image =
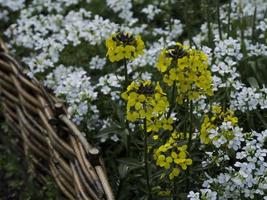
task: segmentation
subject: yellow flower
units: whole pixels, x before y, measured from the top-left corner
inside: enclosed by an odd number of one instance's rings
[[[173,151],[172,153],[171,151],[171,156],[174,160],[175,159],[178,157],[177,153]]]
[[[173,118],[167,118],[169,119],[165,118],[162,120],[162,125],[163,123],[162,127],[164,130],[168,130],[170,131],[174,128],[172,126],[173,122]]]
[[[177,63],[177,67],[178,65],[180,69],[183,70],[190,65],[189,61],[189,57],[187,56],[184,57],[179,59],[178,59]]]
[[[215,105],[213,105],[212,108],[212,112],[215,114],[219,114],[223,111],[222,110],[221,106]]]
[[[135,57],[137,57],[139,55],[143,54],[143,51],[145,46],[143,40],[142,40],[140,35],[139,35],[135,37],[136,41],[136,45],[137,43],[136,50],[138,50],[134,53],[136,53]]]
[[[109,46],[109,49],[115,48],[116,46],[116,42],[111,38],[113,37],[109,38],[108,38],[105,43],[108,48]]]
[[[131,121],[132,122],[136,121],[139,117],[138,113],[136,112],[127,112],[127,120]]]
[[[177,103],[182,104],[184,99],[194,100],[199,98],[202,95],[206,95],[210,96],[213,95],[212,88],[212,78],[211,73],[208,68],[208,59],[207,55],[203,52],[195,49],[190,49],[186,46],[179,43],[175,43],[177,44],[164,49],[160,53],[158,61],[156,65],[159,71],[163,73],[163,81],[169,86],[173,86],[173,84],[176,84],[177,94],[180,94],[177,97]]]
[[[143,81],[133,82],[127,87],[127,91],[123,92],[121,96],[127,103],[127,118],[131,121],[135,121],[146,118],[147,122],[147,131],[149,132],[153,131],[157,131],[162,127],[161,123],[159,116],[163,115],[168,109],[169,103],[165,94],[159,84],[158,82],[155,88],[154,88],[150,80]],[[171,121],[169,120],[165,126],[169,129],[171,129],[170,125]]]
[[[156,65],[159,70],[159,71],[164,72],[165,72],[170,65],[172,60],[172,58],[171,57],[167,57],[166,54],[166,50],[164,50],[160,53],[158,61]]]
[[[147,132],[158,132],[162,126],[161,122],[156,117],[156,119],[148,121],[147,126]]]
[[[186,170],[188,166],[192,165],[192,159],[191,159],[187,157],[188,153],[186,150],[187,150],[187,145],[178,146],[177,143],[178,140],[177,133],[173,133],[171,137],[168,139],[166,143],[162,145],[157,149],[155,149],[153,157],[156,161],[156,165],[163,168],[167,171],[162,174],[162,178],[166,175],[164,174],[168,175],[169,179],[171,180],[175,178],[175,177],[179,175],[181,170]]]
[[[158,135],[154,135],[153,138],[154,140],[158,140],[159,138],[159,136]]]
[[[144,47],[144,43],[139,35],[135,37],[132,35],[128,33],[123,33],[119,32],[114,34],[109,38],[105,42],[107,49],[108,47],[107,56],[111,62],[119,61],[124,59],[131,60],[135,59],[137,57],[143,53]]]
[[[116,56],[116,61],[118,61],[124,59],[124,58],[129,59],[133,57],[133,54],[135,50],[135,47],[128,45],[124,46],[126,47],[122,46],[119,46],[115,48],[114,53]]]

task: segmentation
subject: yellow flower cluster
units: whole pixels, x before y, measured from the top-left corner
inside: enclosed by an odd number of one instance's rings
[[[147,127],[147,132],[158,132],[160,129],[172,131],[173,127],[172,125],[173,123],[173,118],[166,118],[164,117],[160,119],[156,118],[155,118],[148,122]]]
[[[181,170],[186,170],[188,166],[192,165],[192,159],[188,158],[187,145],[185,145],[179,146],[178,143],[179,139],[178,139],[180,134],[178,133],[173,133],[172,135],[165,144],[161,145],[159,148],[154,151],[154,158],[156,161],[156,165],[157,165],[166,169],[166,173],[163,173],[162,176],[163,178],[168,172],[168,176],[171,181],[172,179],[180,174]]]
[[[190,136],[189,132],[184,133],[180,132],[173,131],[172,136],[173,137],[177,139],[178,140],[188,140]],[[158,134],[156,133],[154,133],[152,138],[154,139],[152,140],[158,140],[160,138]],[[168,130],[172,131],[172,129],[166,129],[162,126],[159,128],[163,128],[164,130]],[[173,126],[171,125],[170,125],[171,127]],[[157,132],[156,129],[155,132]],[[172,120],[173,122],[173,119]]]
[[[127,91],[126,91],[121,95],[123,99],[127,101],[127,120],[134,122],[140,119],[145,119],[148,121],[148,125],[154,118],[158,118],[161,114],[165,113],[168,107],[169,107],[169,103],[166,96],[163,92],[161,87],[160,86],[158,82],[154,89],[154,87],[149,79],[145,81],[133,82],[127,87]]]
[[[113,34],[111,37],[106,40],[106,45],[108,49],[107,54],[108,57],[111,62],[119,61],[124,59],[131,60],[132,60],[138,56],[143,53],[144,47],[144,43],[139,35],[134,37],[131,33],[125,33],[120,32]]]
[[[208,68],[208,60],[207,56],[204,52],[194,49],[190,49],[186,46],[184,46],[180,43],[176,43],[176,45],[168,47],[161,52],[158,61],[156,65],[159,71],[163,73],[164,75],[163,81],[170,86],[176,85],[177,89],[177,94],[178,92],[177,101],[178,103],[182,103],[185,98],[189,98],[189,100],[197,99],[201,95],[207,95],[211,96],[213,94],[212,89],[212,78],[210,70]]]
[[[223,122],[231,122],[232,127],[233,126],[237,125],[238,121],[238,118],[234,116],[234,112],[231,110],[227,110],[225,113],[222,109],[221,106],[212,106],[212,116],[205,115],[204,118],[204,120],[201,126],[200,135],[201,142],[205,144],[210,144],[211,142],[211,140],[209,136],[209,132],[211,129],[215,129]],[[220,132],[227,140],[229,140],[233,139],[234,136],[232,131],[231,130],[228,130]],[[214,136],[213,140],[217,140],[219,138],[215,137]]]

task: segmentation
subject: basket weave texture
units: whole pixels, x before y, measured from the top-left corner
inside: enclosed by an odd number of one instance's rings
[[[0,40],[0,101],[3,105],[4,109],[4,116],[8,126],[15,133],[19,140],[23,151],[28,161],[29,168],[34,174],[36,178],[41,184],[45,182],[45,176],[52,176],[63,195],[68,199],[103,200],[101,199],[114,200],[111,188],[108,181],[103,161],[97,148],[93,147],[75,125],[69,119],[63,103],[59,99],[48,93],[39,81],[34,78],[27,77],[21,67],[16,60],[9,55],[4,43]]]

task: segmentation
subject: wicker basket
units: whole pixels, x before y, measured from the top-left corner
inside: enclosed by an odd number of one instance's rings
[[[0,86],[1,102],[4,108],[4,114],[7,124],[12,131],[15,132],[20,141],[24,153],[28,161],[30,168],[40,183],[45,183],[45,176],[49,175],[53,177],[58,187],[66,198],[71,199],[75,199],[98,200],[103,199],[112,200],[114,199],[111,188],[108,182],[106,173],[103,161],[100,156],[98,149],[92,146],[81,133],[78,129],[69,119],[65,108],[62,102],[52,95],[48,93],[45,89],[36,79],[27,77],[16,60],[11,57],[2,41],[0,39]]]

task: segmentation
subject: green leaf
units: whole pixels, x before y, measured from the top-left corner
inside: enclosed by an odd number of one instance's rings
[[[120,179],[123,179],[127,177],[128,173],[130,170],[128,166],[124,164],[120,164],[118,168],[119,175]]]
[[[247,78],[248,83],[249,81],[250,86],[258,89],[259,87],[258,81],[257,81],[255,77],[251,77]]]
[[[108,137],[110,134],[115,133],[121,132],[121,129],[119,128],[109,127],[111,128],[106,128],[100,131],[95,137],[96,138]]]
[[[143,163],[135,159],[131,158],[122,158],[117,160],[121,163],[124,164],[132,169],[140,168],[143,167]]]

